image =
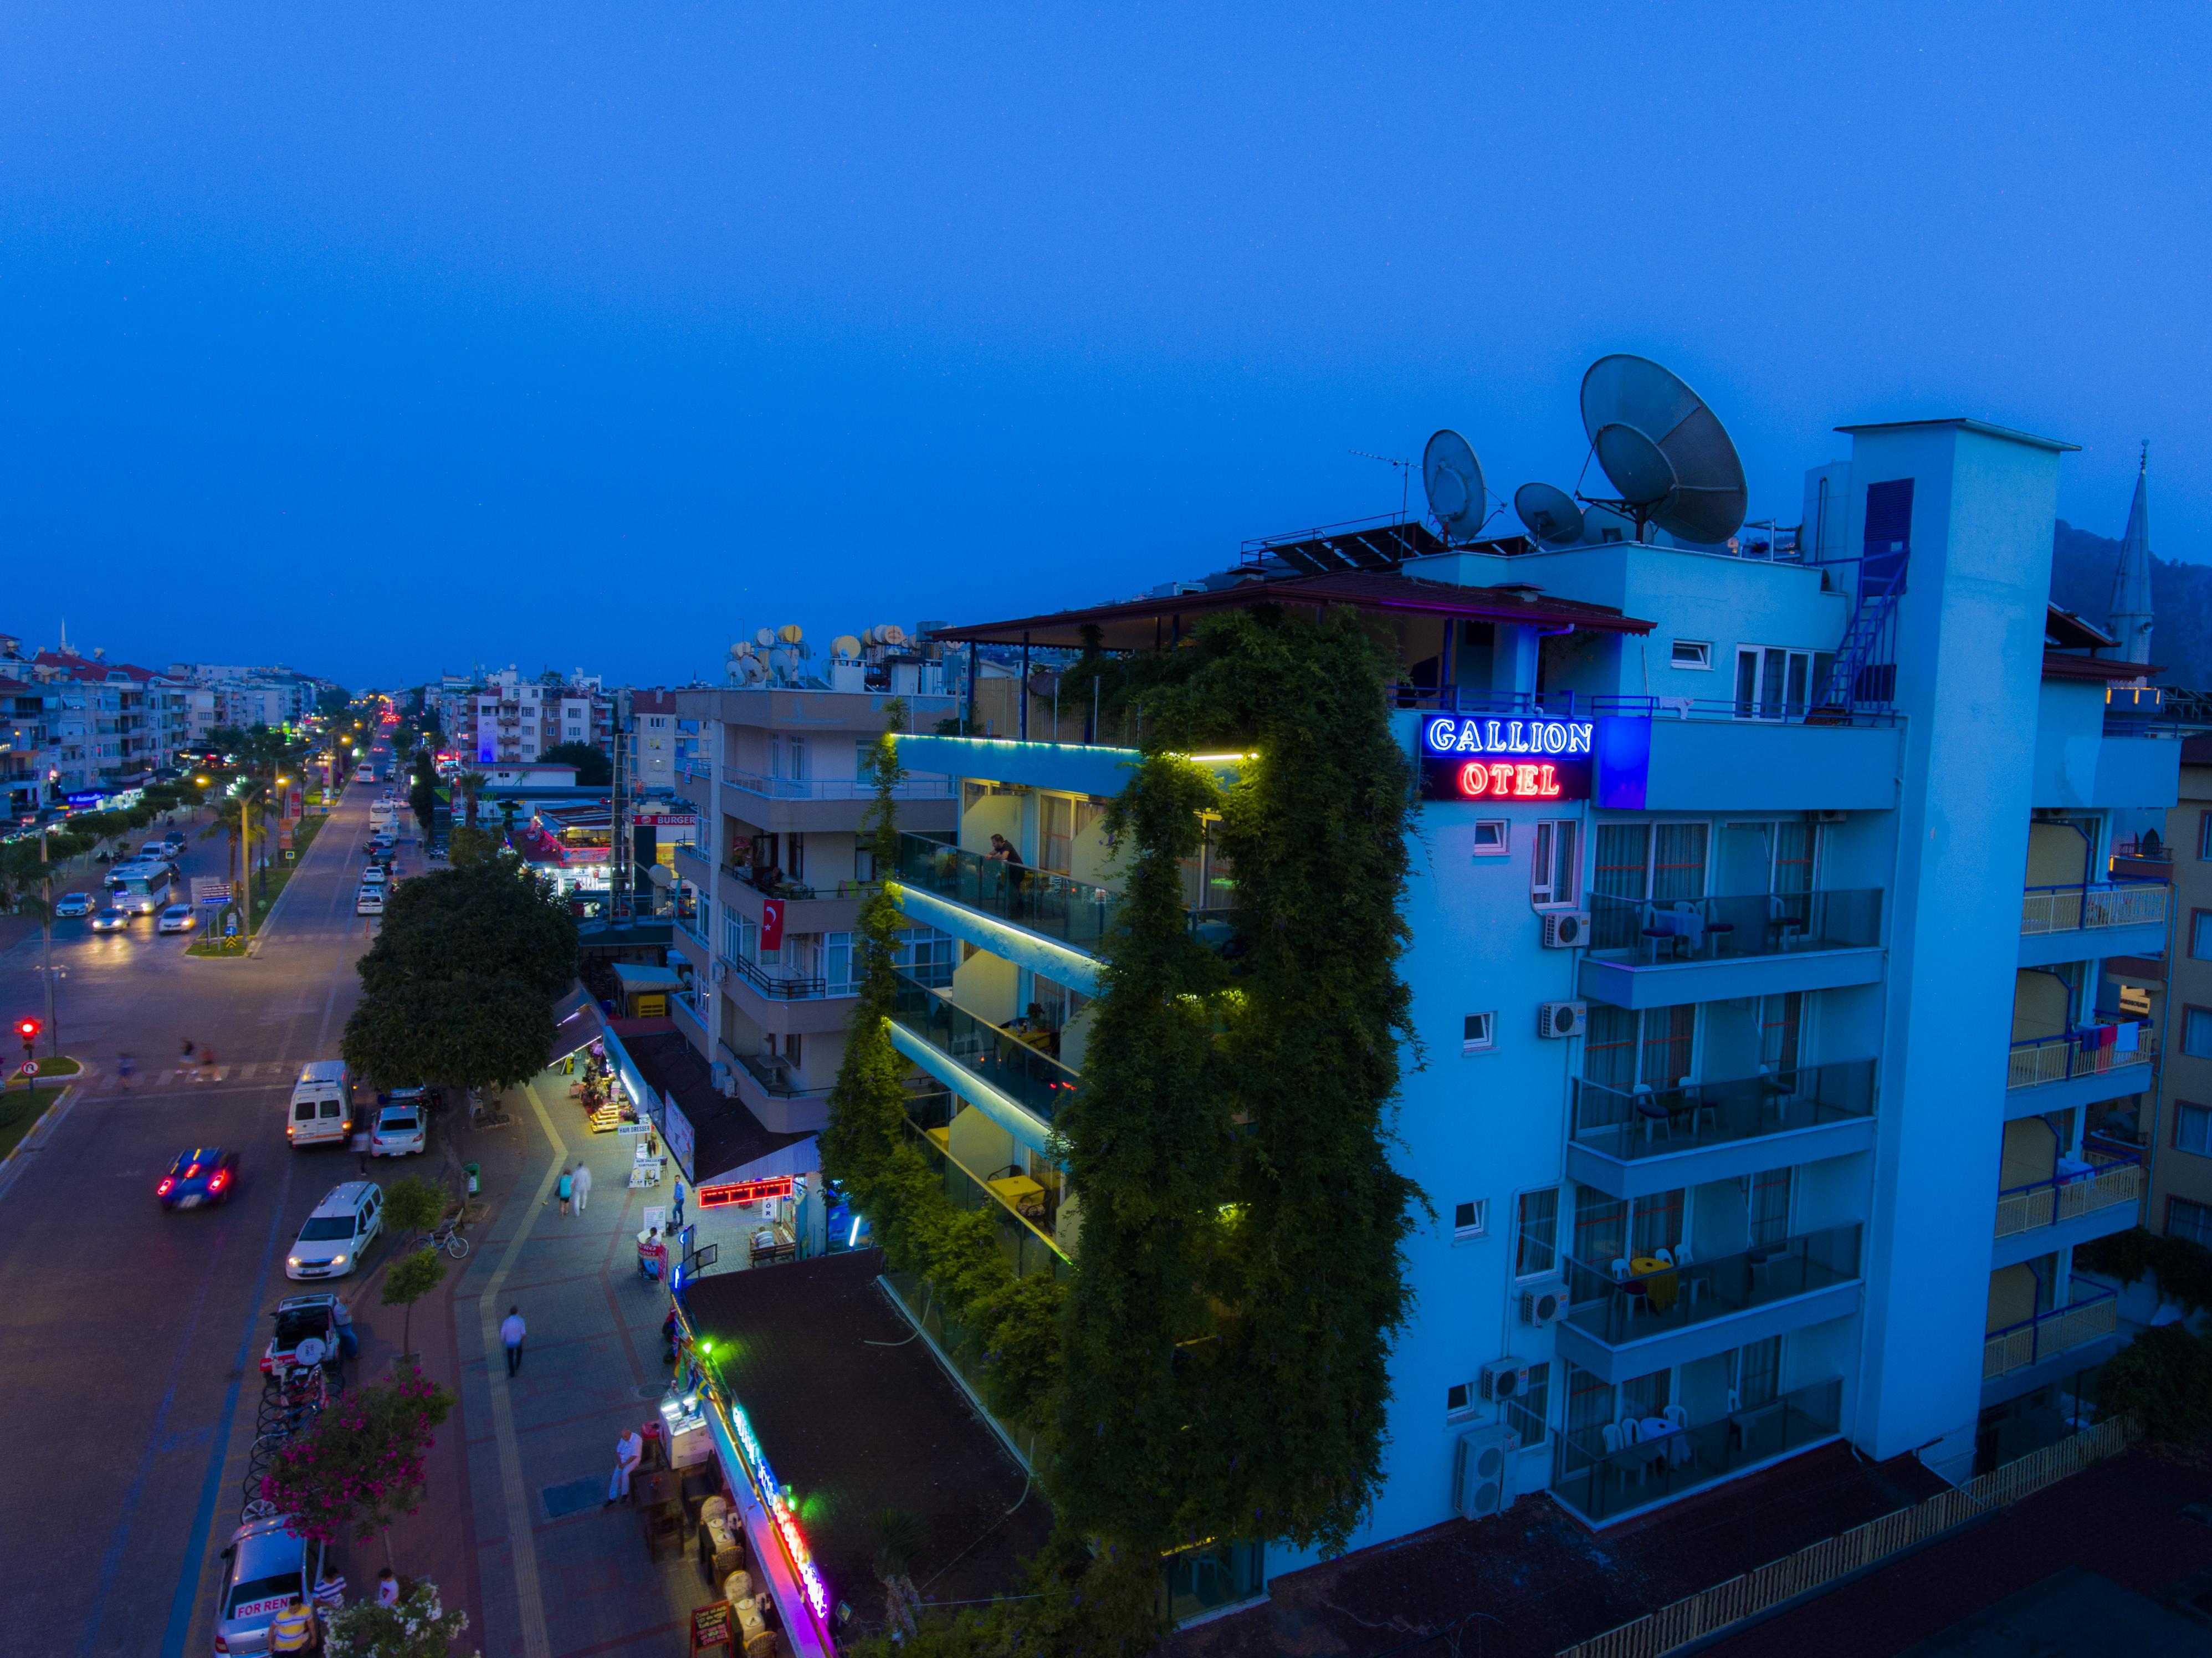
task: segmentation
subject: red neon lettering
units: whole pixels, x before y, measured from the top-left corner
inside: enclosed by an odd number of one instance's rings
[[[1505,795],[1512,793],[1516,768],[1510,762],[1496,762],[1488,767],[1492,790],[1497,793]]]
[[[1556,766],[1547,762],[1537,768],[1540,774],[1540,779],[1538,793],[1544,798],[1556,798],[1561,793],[1561,788],[1555,777]]]
[[[1478,798],[1485,793],[1488,785],[1488,774],[1486,767],[1482,762],[1470,762],[1461,768],[1458,780],[1460,791],[1465,798]]]
[[[1512,768],[1515,774],[1513,793],[1522,797],[1533,797],[1538,793],[1537,773],[1539,768],[1535,764],[1521,764]]]

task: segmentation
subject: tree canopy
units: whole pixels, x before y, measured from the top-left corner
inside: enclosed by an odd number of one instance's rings
[[[537,884],[500,865],[488,864],[436,872],[399,884],[388,902],[380,937],[357,969],[369,993],[406,982],[440,982],[459,978],[511,978],[550,997],[564,990],[576,974],[579,945],[576,924],[567,908]]]
[[[574,764],[577,768],[577,782],[580,786],[602,786],[612,783],[612,761],[604,751],[591,744],[581,742],[565,742],[541,751],[540,761],[557,764]]]
[[[346,1023],[340,1049],[348,1064],[382,1090],[434,1079],[467,1088],[506,1088],[519,1085],[545,1067],[556,1030],[547,995],[514,979],[458,978],[405,982],[365,996]]]

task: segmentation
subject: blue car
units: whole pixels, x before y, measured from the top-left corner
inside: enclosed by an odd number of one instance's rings
[[[157,1196],[166,1209],[190,1208],[227,1202],[236,1183],[237,1154],[219,1147],[193,1149],[179,1154],[169,1170],[157,1186]]]

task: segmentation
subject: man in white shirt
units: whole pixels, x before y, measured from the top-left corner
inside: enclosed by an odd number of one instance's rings
[[[592,1184],[592,1176],[586,1164],[580,1158],[574,1171],[572,1187],[575,1211],[579,1215],[585,1212]]]
[[[635,1428],[630,1428],[618,1441],[616,1448],[617,1463],[610,1481],[609,1492],[605,1506],[626,1498],[629,1496],[631,1477],[642,1461],[643,1440]]]
[[[500,1327],[500,1334],[505,1350],[507,1376],[511,1378],[519,1371],[526,1331],[518,1307],[511,1307],[508,1314]]]

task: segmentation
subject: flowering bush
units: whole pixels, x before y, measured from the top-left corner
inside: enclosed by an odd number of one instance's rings
[[[387,1607],[369,1600],[343,1607],[331,1618],[329,1647],[332,1658],[450,1658],[452,1644],[468,1625],[465,1612],[442,1609],[435,1584],[423,1578],[395,1606]]]
[[[261,1494],[289,1518],[296,1531],[326,1544],[350,1527],[364,1541],[419,1506],[424,1488],[424,1454],[434,1442],[433,1434],[456,1403],[453,1394],[411,1372],[385,1383],[371,1383],[340,1397],[322,1410],[311,1430],[283,1447],[262,1480]]]

